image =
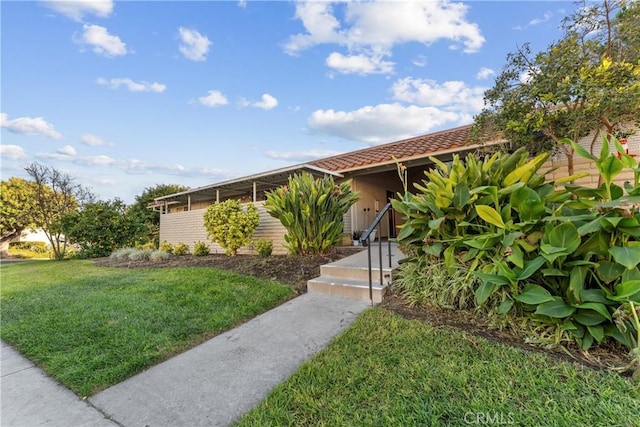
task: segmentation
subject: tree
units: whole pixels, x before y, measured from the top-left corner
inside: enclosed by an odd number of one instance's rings
[[[34,162],[25,169],[34,181],[34,202],[35,208],[42,220],[41,226],[51,245],[55,259],[63,259],[66,253],[67,242],[63,235],[61,224],[61,219],[64,215],[74,212],[83,204],[93,200],[93,196],[88,189],[74,182],[73,178],[57,169]]]
[[[36,188],[34,183],[17,177],[13,177],[6,181],[0,182],[0,252],[5,255],[8,248],[8,243],[20,236],[26,229],[36,229],[42,225],[42,218],[37,209],[35,203],[35,196]]]
[[[255,205],[251,204],[247,204],[245,210],[238,200],[229,199],[222,202],[217,202],[209,206],[205,212],[204,217],[204,226],[209,234],[209,238],[215,243],[216,241],[225,250],[227,255],[234,256],[237,254],[237,250],[251,242],[252,236],[259,223],[259,214]]]
[[[62,231],[69,242],[80,246],[83,256],[90,257],[106,256],[119,248],[135,245],[146,239],[146,225],[141,217],[130,210],[121,200],[116,198],[112,201],[98,201],[85,204],[80,210],[65,214],[61,219]]]
[[[288,184],[267,193],[265,207],[270,215],[280,220],[287,232],[284,236],[288,250],[294,254],[309,254],[326,253],[340,241],[343,231],[343,216],[360,197],[351,190],[350,182],[335,184],[332,176],[314,179],[310,173],[303,173],[289,177]]]
[[[147,208],[148,205],[153,202],[156,198],[184,191],[188,190],[189,187],[173,184],[159,184],[155,186],[147,188],[139,195],[135,197],[135,201],[131,206],[131,214],[139,216],[147,226],[147,241],[153,243],[157,246],[159,242],[159,233],[160,213],[156,211]]]
[[[536,55],[532,55],[527,44],[507,57],[507,64],[493,87],[485,93],[485,109],[476,117],[474,130],[478,138],[490,138],[500,134],[517,146],[526,145],[531,152],[538,152],[557,146],[562,138],[577,140],[595,131],[593,142],[599,139],[601,128],[609,135],[630,122],[638,123],[640,104],[640,37],[639,2],[606,1],[599,5],[585,2],[576,13],[565,20],[563,38]],[[568,145],[558,145],[568,159],[569,174],[573,174],[573,148]]]

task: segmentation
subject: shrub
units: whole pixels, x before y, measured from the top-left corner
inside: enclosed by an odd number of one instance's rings
[[[141,245],[135,247],[137,248],[140,249],[150,249],[155,250],[157,249],[157,245],[153,242],[148,242]]]
[[[289,177],[288,184],[266,193],[266,201],[265,206],[269,214],[279,220],[287,230],[284,237],[286,246],[291,254],[307,254],[326,253],[340,242],[343,232],[343,216],[359,198],[358,194],[351,190],[350,181],[339,184],[335,184],[331,175],[316,179],[307,172]]]
[[[255,205],[251,204],[247,204],[245,210],[239,201],[234,199],[230,199],[223,202],[217,202],[209,206],[204,215],[204,224],[211,240],[224,248],[226,255],[235,256],[238,249],[250,243],[253,234],[259,223],[259,214]]]
[[[155,251],[149,249],[142,249],[138,250],[135,250],[130,253],[128,257],[131,261],[145,260],[150,259],[151,254]]]
[[[33,241],[35,242],[14,242],[9,244],[10,250],[21,250],[30,251],[36,253],[46,254],[46,253],[50,252],[50,248],[48,246],[46,242]]]
[[[166,240],[162,242],[159,247],[159,250],[164,251],[170,254],[174,253],[173,252],[173,245],[167,241]]]
[[[545,153],[530,160],[522,149],[511,155],[497,154],[479,161],[469,155],[465,166],[456,155],[451,166],[439,163],[436,169],[426,172],[427,180],[416,186],[420,194],[404,193],[402,201],[392,201],[394,207],[407,218],[398,236],[399,242],[411,244],[417,249],[416,263],[426,257],[441,259],[450,272],[464,264],[479,280],[474,290],[476,306],[492,306],[497,314],[513,313],[525,316],[544,335],[555,338],[555,343],[570,337],[586,350],[594,344],[613,338],[629,348],[637,348],[640,341],[636,307],[640,302],[640,172],[635,171],[633,184],[627,183],[624,189],[614,184],[613,180],[625,168],[635,169],[639,166],[614,139],[618,155],[610,154],[608,141],[604,138],[602,151],[598,159],[573,142],[567,141],[578,154],[594,161],[604,184],[594,189],[569,183],[583,175],[579,174],[551,183],[544,184],[544,175],[536,173],[547,157]]]
[[[128,259],[130,254],[135,251],[136,251],[136,249],[131,247],[124,247],[126,248],[121,248],[111,253],[110,258],[113,259],[117,260]]]
[[[256,242],[256,249],[259,255],[263,257],[267,257],[271,255],[273,250],[273,241],[261,239]]]
[[[397,275],[394,279],[394,288],[410,306],[416,305],[421,306],[432,304],[439,307],[465,309],[469,309],[475,307],[474,297],[475,291],[479,284],[479,280],[462,265],[450,270],[441,259],[428,257],[421,257],[412,262],[404,263],[397,269]]]
[[[193,256],[204,256],[209,255],[210,251],[209,247],[205,242],[199,241],[194,244]]]
[[[189,246],[184,243],[180,242],[173,247],[173,255],[180,256],[188,255],[190,252]]]
[[[155,250],[150,254],[149,258],[153,261],[156,262],[167,260],[170,256],[171,255],[167,252],[162,250]]]

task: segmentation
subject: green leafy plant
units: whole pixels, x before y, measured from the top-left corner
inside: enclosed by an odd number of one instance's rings
[[[450,308],[469,309],[475,307],[474,298],[474,293],[479,281],[475,276],[469,274],[464,264],[451,273],[442,260],[432,257],[421,257],[412,262],[404,263],[400,266],[394,279],[394,291],[398,292],[409,305],[423,306],[429,304],[433,304],[440,307]]]
[[[247,203],[245,209],[238,200],[232,199],[221,202],[217,202],[209,206],[205,212],[204,217],[204,225],[212,241],[219,244],[229,256],[235,256],[239,248],[252,243],[252,236],[259,223],[259,214],[255,205]]]
[[[162,242],[159,247],[159,250],[164,251],[170,254],[174,253],[173,252],[173,248],[174,248],[172,244],[165,240],[165,241]]]
[[[267,257],[271,255],[273,250],[273,242],[270,240],[260,239],[255,243],[256,249],[259,255],[263,257]]]
[[[193,256],[204,256],[209,255],[210,251],[209,247],[205,242],[199,241],[194,244]]]
[[[638,166],[633,158],[623,153],[621,145],[614,138],[613,143],[619,153],[610,153],[608,140],[604,140],[601,154],[597,159],[572,141],[566,141],[577,154],[593,160],[604,184],[597,188],[588,188],[570,183],[582,175],[578,174],[552,183],[544,183],[544,175],[536,173],[547,155],[540,155],[530,159],[522,149],[510,155],[498,154],[479,160],[469,156],[465,165],[455,157],[450,167],[439,162],[436,169],[426,172],[427,180],[415,187],[420,191],[415,195],[408,193],[392,203],[407,218],[397,238],[417,248],[417,258],[432,257],[442,260],[452,274],[462,264],[480,281],[474,291],[476,306],[490,306],[496,313],[523,316],[539,326],[542,335],[555,337],[556,343],[567,338],[574,339],[585,349],[611,338],[630,348],[638,348],[636,308],[623,310],[640,302],[640,196]],[[622,188],[613,182],[624,168],[634,169],[634,184],[628,183]],[[613,315],[628,311],[628,316]]]
[[[182,242],[178,242],[174,247],[173,250],[173,254],[177,256],[181,256],[188,255],[190,252],[189,246]]]
[[[349,181],[339,184],[334,183],[333,177],[329,176],[315,179],[310,173],[306,172],[289,177],[288,184],[267,193],[265,206],[269,214],[279,220],[287,230],[284,237],[286,246],[291,254],[307,254],[326,253],[340,242],[343,232],[343,216],[358,199],[358,194],[352,191]]]

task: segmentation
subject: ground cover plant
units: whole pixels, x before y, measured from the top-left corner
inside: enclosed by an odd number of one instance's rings
[[[572,141],[565,141],[577,153],[593,161],[601,176],[602,186],[594,189],[571,184],[579,175],[545,184],[544,174],[537,172],[549,155],[544,153],[531,159],[523,148],[510,155],[497,153],[480,160],[468,155],[466,162],[455,156],[451,166],[436,161],[438,167],[428,172],[422,185],[416,185],[416,195],[406,191],[402,199],[393,201],[395,208],[408,218],[397,239],[415,248],[416,262],[427,266],[432,262],[442,262],[452,272],[463,267],[479,281],[474,290],[474,304],[494,314],[527,320],[527,326],[539,341],[556,345],[573,339],[586,351],[595,343],[618,343],[630,350],[635,361],[628,366],[640,375],[639,328],[637,306],[640,302],[640,228],[640,177],[635,160],[624,153],[618,141],[614,139],[617,154],[611,153],[608,139],[603,138],[602,152],[597,158]],[[423,274],[414,268],[400,273],[399,289],[406,292],[408,283],[415,289],[414,277]],[[634,169],[636,179],[622,188],[612,182],[624,168]],[[425,287],[434,286],[427,280],[422,280]]]
[[[435,327],[428,323],[406,320],[379,307],[365,312],[327,348],[306,363],[285,382],[274,389],[270,396],[238,422],[239,426],[319,425],[452,426],[477,425],[519,425],[598,426],[613,425],[627,427],[636,426],[640,409],[640,387],[631,381],[616,375],[553,359],[543,354],[499,344],[449,328]]]
[[[56,379],[82,396],[87,396],[120,381],[277,305],[293,295],[291,287],[214,268],[117,269],[96,266],[92,261],[40,261],[0,265],[2,284],[0,292],[2,308],[2,326],[0,336]]]

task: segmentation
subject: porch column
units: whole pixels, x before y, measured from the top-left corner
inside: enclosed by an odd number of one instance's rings
[[[219,189],[216,189],[216,202],[219,202],[220,200],[220,194]]]
[[[191,211],[191,197],[192,196],[188,195],[188,207],[187,205],[188,209],[186,210]]]
[[[253,183],[253,202],[255,203],[257,200],[257,183],[255,180]]]

